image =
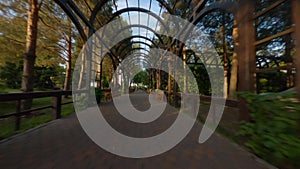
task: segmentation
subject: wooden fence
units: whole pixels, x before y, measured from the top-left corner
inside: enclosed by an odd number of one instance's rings
[[[22,116],[28,115],[32,112],[50,108],[52,109],[52,113],[55,117],[57,119],[61,118],[61,106],[64,105],[73,103],[72,101],[68,102],[62,103],[62,96],[67,95],[72,95],[72,91],[51,91],[49,92],[36,92],[22,93],[18,93],[0,94],[0,102],[15,101],[16,103],[16,111],[12,113],[1,115],[0,114],[0,119],[15,117],[15,129],[18,130],[20,129],[20,125]],[[52,101],[51,105],[49,105],[32,109],[28,110],[21,110],[21,101],[27,99],[45,98],[46,97],[52,97]],[[240,120],[244,120],[248,118],[248,112],[246,106],[246,102],[235,100],[226,99],[225,102],[225,106],[229,107],[238,108],[240,109]],[[209,96],[198,96],[196,97],[200,97],[200,101],[203,102],[211,102],[211,97]],[[224,99],[220,98],[221,99],[215,98],[215,100],[217,104],[220,100],[220,103],[224,103]],[[111,93],[109,91],[103,90],[103,94]],[[180,94],[176,94],[178,98]]]
[[[239,109],[239,119],[245,121],[249,121],[250,119],[250,114],[249,110],[247,106],[247,102],[242,98],[240,98],[237,100],[230,99],[220,98],[215,97],[214,100],[215,105],[212,105],[212,109],[215,109],[216,106],[223,105],[223,104],[227,107],[229,107]],[[211,103],[212,96],[208,96],[193,94],[184,94],[188,97],[199,97],[200,101],[200,102],[204,102]],[[172,101],[176,100],[177,103],[174,103],[175,105],[179,105],[181,99],[182,93],[176,93],[176,97],[178,97]],[[158,95],[160,95],[165,94],[166,96],[168,95],[167,91],[162,92],[164,93],[158,93]],[[161,96],[157,96],[157,98],[164,98]],[[196,111],[196,107],[191,108]],[[191,99],[191,101],[195,100],[197,99]],[[190,105],[197,105],[196,103]],[[167,96],[166,98],[168,98]]]
[[[62,96],[67,95],[72,95],[72,91],[51,91],[49,92],[36,92],[20,93],[16,93],[0,94],[0,102],[15,101],[16,101],[16,111],[12,113],[1,115],[0,114],[0,119],[15,117],[15,130],[19,130],[22,116],[24,116],[36,111],[52,108],[52,111],[55,116],[56,120],[57,119],[61,118],[61,106],[64,105],[73,103],[72,101],[68,102],[62,103]],[[51,105],[49,105],[32,109],[26,110],[21,110],[21,101],[24,100],[29,99],[44,98],[46,97],[52,97],[52,101]]]

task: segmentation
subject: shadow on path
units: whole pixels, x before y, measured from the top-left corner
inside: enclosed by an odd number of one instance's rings
[[[203,144],[197,142],[202,126],[200,123],[196,123],[191,131],[185,139],[175,147],[169,151],[160,155],[148,158],[140,159],[132,159],[120,157],[112,154],[102,149],[92,142],[82,129],[75,115],[71,116],[51,122],[44,126],[13,138],[0,144],[0,168],[5,169],[15,168],[26,169],[33,169],[37,168],[42,169],[46,168],[71,169],[84,169],[86,168],[97,169],[191,169],[266,169],[272,167],[221,136],[214,134],[208,141]],[[147,137],[158,134],[168,128],[177,117],[176,109],[169,106],[160,118],[148,124],[137,124],[129,121],[117,113],[112,103],[107,103],[100,106],[107,121],[118,131],[133,137]],[[131,96],[132,105],[148,98],[144,94],[136,93]],[[136,109],[143,109],[147,105],[136,105]]]

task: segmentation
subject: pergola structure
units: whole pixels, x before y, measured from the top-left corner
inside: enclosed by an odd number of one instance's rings
[[[290,87],[297,86],[296,88],[300,96],[300,76],[299,72],[300,68],[300,0],[279,0],[268,6],[264,6],[260,9],[256,9],[256,1],[244,0],[225,0],[219,1],[197,0],[184,1],[186,6],[190,7],[184,18],[195,25],[200,22],[203,17],[213,11],[219,10],[234,14],[234,27],[232,36],[234,43],[234,52],[232,60],[232,68],[237,70],[236,80],[232,82],[237,84],[237,91],[245,91],[256,92],[257,84],[256,80],[260,73],[271,71],[282,70],[293,73],[289,83]],[[79,8],[74,0],[54,0],[66,13],[70,18],[76,27],[83,41],[86,42],[90,36],[102,26],[108,23],[118,17],[125,16],[131,22],[134,13],[141,14],[147,16],[148,20],[146,25],[140,24],[141,20],[138,18],[138,23],[131,23],[125,29],[137,29],[139,33],[132,35],[128,40],[140,47],[122,46],[117,50],[146,50],[152,47],[161,47],[166,39],[160,35],[156,33],[150,25],[149,18],[156,19],[157,22],[162,22],[161,18],[164,13],[181,16],[176,8],[176,4],[172,6],[164,0],[150,0],[146,4],[142,4],[140,0],[133,1],[125,0],[99,0],[93,9],[84,1],[86,5],[86,9],[90,15],[86,16]],[[283,29],[274,34],[265,36],[261,39],[257,39],[257,29],[259,26],[258,20],[267,20],[269,12],[279,9],[283,4],[291,8],[291,23]],[[295,51],[289,51],[288,55],[288,59],[278,60],[271,60],[266,56],[258,54],[260,47],[271,43],[274,39],[289,36],[287,43],[293,43]],[[187,62],[185,52],[186,50],[184,45],[177,44],[175,50],[170,46],[161,48],[167,51],[176,52]],[[130,53],[120,56],[113,51],[108,53],[114,64],[114,68]],[[106,5],[110,4],[113,8],[113,15],[106,13]],[[97,76],[101,79],[101,62],[96,72]],[[106,18],[106,23],[101,23],[98,18],[100,12],[102,17]],[[158,76],[153,74],[150,79],[159,78]],[[160,10],[154,9],[155,4]],[[116,3],[123,3],[122,7]],[[278,62],[285,62],[283,66]],[[169,94],[172,92],[169,86]],[[102,85],[100,81],[97,85]],[[176,42],[177,41],[173,41],[173,46]],[[159,87],[158,83],[155,87]]]

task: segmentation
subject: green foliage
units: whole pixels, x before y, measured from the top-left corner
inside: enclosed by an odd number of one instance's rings
[[[5,81],[7,87],[11,88],[16,89],[21,87],[22,71],[22,67],[21,66],[14,63],[8,62],[6,62],[5,65],[1,66],[0,67],[0,80],[1,78],[4,82]]]
[[[57,84],[62,84],[64,79],[63,78],[64,74],[59,73],[64,71],[62,67],[58,66],[54,67],[36,66],[35,65],[34,78],[34,87],[40,89],[53,89],[53,87]],[[9,62],[6,62],[4,66],[0,66],[0,78],[5,84],[5,86],[2,86],[4,84],[1,84],[3,90],[6,88],[14,89],[18,89],[21,87],[22,73],[23,68],[22,63],[18,64],[13,63]]]
[[[57,76],[57,73],[54,68],[49,67],[35,67],[35,78],[34,87],[37,88],[46,89],[50,89],[54,88],[55,85],[54,80],[53,82],[55,76]]]
[[[257,89],[259,93],[272,92],[279,92],[287,89],[287,78],[285,73],[278,71],[271,71],[273,72],[268,72],[257,74],[257,81],[258,81],[257,85]]]
[[[103,94],[100,88],[95,88],[95,94],[96,100],[98,104],[100,103],[102,98],[103,98]]]
[[[149,85],[149,73],[146,71],[141,71],[137,74],[136,74],[132,80],[132,82],[137,84],[141,83],[143,85]]]
[[[108,76],[104,76],[106,77],[102,77],[101,81],[103,88],[109,88],[109,86],[110,80]]]
[[[269,93],[271,94],[258,95],[250,93],[240,93],[239,96],[245,98],[248,103],[248,107],[251,113],[252,122],[242,122],[241,129],[240,127],[239,135],[246,136],[247,140],[244,144],[261,157],[279,166],[284,166],[284,168],[299,168],[300,166],[299,162],[300,156],[300,133],[299,135],[300,128],[299,124],[300,118],[300,105],[297,99],[296,91],[291,90],[279,93]]]
[[[17,63],[24,56],[26,47],[27,21],[27,15],[26,15],[29,3],[28,1],[24,0],[9,0],[5,1],[0,2],[1,11],[0,15],[1,19],[0,26],[0,65],[2,65],[9,60],[10,62]],[[40,66],[42,65],[53,66],[63,62],[62,58],[57,56],[61,56],[63,51],[65,47],[60,43],[63,41],[64,33],[67,29],[64,27],[66,23],[66,16],[58,6],[52,1],[48,0],[44,0],[41,7],[39,14],[37,45],[36,50],[36,65]],[[55,56],[57,57],[50,57]]]
[[[193,65],[195,66],[190,66],[190,68],[194,75],[196,79],[198,86],[199,92],[200,94],[209,95],[211,90],[210,80],[207,72],[204,66],[203,66]]]

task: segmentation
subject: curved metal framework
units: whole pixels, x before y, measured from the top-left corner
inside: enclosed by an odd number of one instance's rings
[[[122,32],[123,31],[127,30],[131,28],[142,28],[148,30],[153,33],[156,37],[161,43],[162,44],[164,44],[164,42],[160,35],[157,33],[156,32],[156,31],[151,28],[148,27],[144,25],[133,24],[131,25],[126,26],[121,28],[123,29],[120,29],[120,30],[116,35],[117,38]]]
[[[287,0],[283,0],[275,3],[261,12],[255,14],[253,1],[241,0],[236,1],[232,0],[227,0],[208,3],[208,0],[201,0],[199,1],[189,1],[190,5],[193,2],[197,2],[197,4],[193,4],[191,15],[186,17],[189,21],[195,25],[200,22],[202,18],[211,12],[218,10],[225,11],[234,15],[234,20],[239,23],[234,25],[239,31],[240,36],[237,38],[239,41],[239,50],[236,51],[238,56],[244,56],[239,58],[239,65],[244,65],[238,67],[240,86],[249,86],[247,87],[240,87],[239,90],[244,91],[253,91],[253,90],[250,84],[255,84],[255,79],[252,75],[256,73],[256,61],[267,62],[265,57],[261,56],[256,58],[255,49],[254,47],[258,45],[269,41],[275,38],[292,33],[295,29],[290,29],[259,41],[255,41],[254,20],[283,3]],[[80,35],[84,42],[87,41],[88,37],[96,30],[94,22],[97,21],[97,15],[104,7],[108,2],[112,2],[115,7],[115,11],[108,19],[107,23],[127,12],[130,21],[130,12],[146,13],[148,16],[148,21],[147,25],[131,24],[129,26],[125,26],[124,30],[136,27],[139,29],[146,29],[146,36],[136,35],[131,36],[128,40],[133,39],[140,39],[133,42],[142,44],[144,47],[153,45],[156,47],[161,47],[156,41],[158,38],[161,44],[165,43],[160,34],[155,33],[155,30],[150,28],[149,23],[149,16],[153,16],[162,27],[168,28],[161,19],[163,12],[167,12],[172,15],[176,14],[176,3],[180,0],[176,0],[172,6],[164,0],[156,0],[158,3],[160,8],[159,15],[151,11],[152,0],[150,0],[150,5],[148,10],[140,7],[140,0],[138,0],[138,6],[133,7],[128,5],[128,0],[126,0],[126,7],[118,10],[115,0],[100,0],[95,4],[93,9],[86,3],[91,14],[90,16],[85,16],[81,10],[79,9],[74,0],[54,0],[66,13],[70,18],[76,27]],[[174,38],[168,48],[163,47],[166,52],[173,47],[177,48],[181,53],[184,45],[180,43]],[[140,50],[146,50],[142,48],[131,48],[132,43],[121,49]],[[113,52],[108,53],[112,59],[120,62],[120,58],[116,56]],[[148,31],[153,33],[152,39],[147,37]],[[298,8],[293,8],[293,12],[296,13]],[[259,62],[258,67],[264,67]],[[294,4],[298,5],[295,0],[293,0]],[[296,19],[294,19],[294,23],[298,23]],[[146,41],[150,42],[151,44],[147,43]],[[99,25],[105,24],[104,22]],[[88,31],[84,28],[88,28]],[[298,63],[299,68],[300,63]]]

